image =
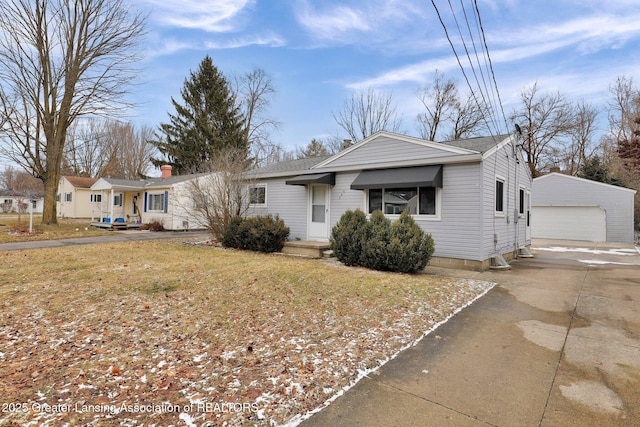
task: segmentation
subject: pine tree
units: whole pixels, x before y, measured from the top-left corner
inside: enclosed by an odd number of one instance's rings
[[[577,175],[578,177],[608,184],[619,186],[624,186],[622,181],[616,177],[611,176],[608,168],[601,160],[599,156],[595,155],[585,161]]]
[[[203,171],[211,161],[222,151],[226,149],[239,150],[244,153],[248,153],[248,143],[243,131],[243,117],[235,101],[235,95],[230,88],[229,83],[220,71],[214,66],[211,58],[207,55],[200,64],[199,69],[195,72],[191,72],[189,80],[185,80],[181,93],[184,104],[182,105],[172,98],[175,114],[169,114],[170,123],[162,123],[160,127],[161,137],[152,143],[165,158],[159,159],[153,157],[152,162],[156,167],[166,164],[172,165],[174,173],[181,174]]]

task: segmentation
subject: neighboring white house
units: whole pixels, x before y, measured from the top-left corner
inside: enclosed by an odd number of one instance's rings
[[[59,183],[58,192],[56,199],[57,203],[57,216],[64,218],[90,218],[92,210],[91,199],[91,192],[90,187],[96,182],[95,178],[68,176],[62,176]]]
[[[189,187],[194,180],[204,179],[202,175],[171,176],[171,166],[162,166],[162,177],[143,180],[130,180],[106,178],[100,178],[91,187],[92,213],[91,217],[93,225],[106,228],[117,227],[135,228],[144,223],[160,222],[166,230],[180,230],[199,229],[203,228],[202,223],[192,209]]]
[[[619,242],[634,243],[634,198],[636,191],[629,189],[554,172],[537,178],[533,180],[532,205],[532,237],[539,238],[570,240]]]
[[[44,198],[42,193],[37,193],[24,191],[0,190],[0,213],[27,213],[31,212],[41,214],[43,212]],[[29,203],[31,204],[32,212],[30,209]]]
[[[426,140],[385,132],[379,132],[332,156],[278,163],[253,171],[250,191],[253,215],[278,214],[291,230],[290,239],[329,241],[330,231],[347,209],[360,209],[367,213],[380,209],[391,219],[397,218],[402,211],[407,210],[423,230],[432,234],[435,242],[435,252],[431,264],[456,266],[485,270],[498,255],[512,256],[530,245],[529,209],[530,205],[531,177],[528,167],[517,147],[516,137],[508,135],[434,143]]]

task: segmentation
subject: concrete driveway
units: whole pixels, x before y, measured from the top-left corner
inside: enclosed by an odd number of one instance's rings
[[[520,259],[512,262],[512,270],[480,273],[454,272],[461,275],[497,282],[497,287],[428,336],[418,345],[409,349],[359,383],[330,405],[301,424],[305,426],[624,426],[640,426],[640,253],[632,245],[558,241],[534,241],[534,259]],[[452,275],[452,270],[433,270],[427,273]]]

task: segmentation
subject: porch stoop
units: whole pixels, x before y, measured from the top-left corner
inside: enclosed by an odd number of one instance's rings
[[[282,252],[286,254],[305,256],[315,258],[332,257],[332,252],[330,249],[330,242],[306,241],[299,240],[301,241],[289,241],[285,242]]]

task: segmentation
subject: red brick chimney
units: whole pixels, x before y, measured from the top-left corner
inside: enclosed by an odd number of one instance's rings
[[[161,178],[163,179],[171,177],[172,173],[172,166],[168,165],[163,165],[160,167],[161,171]]]

